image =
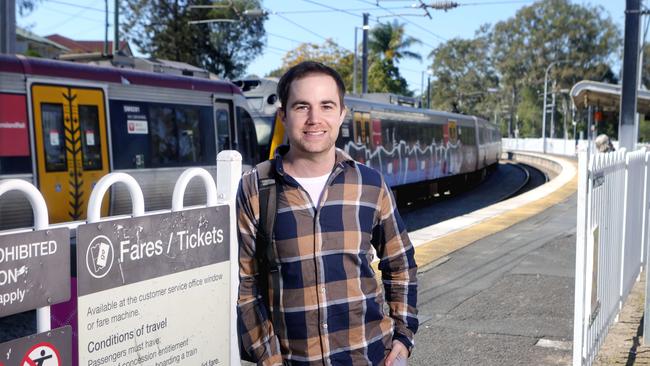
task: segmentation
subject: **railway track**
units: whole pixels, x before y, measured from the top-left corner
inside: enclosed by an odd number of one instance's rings
[[[399,209],[408,230],[412,231],[444,221],[482,208],[526,192],[548,181],[547,175],[535,167],[520,163],[506,162],[500,164],[490,173],[482,183],[473,188],[454,195],[443,195],[434,199],[415,203]]]

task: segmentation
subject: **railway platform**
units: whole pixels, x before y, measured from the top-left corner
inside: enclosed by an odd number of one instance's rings
[[[419,266],[419,306],[421,326],[416,336],[416,348],[410,362],[414,365],[442,364],[521,365],[570,365],[572,360],[573,316],[575,259],[577,162],[563,158],[527,154],[513,157],[538,166],[546,164],[546,170],[556,176],[550,182],[534,190],[495,205],[410,233],[412,239],[417,247],[416,255]]]

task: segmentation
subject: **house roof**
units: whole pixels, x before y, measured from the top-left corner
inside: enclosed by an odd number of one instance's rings
[[[84,40],[74,40],[57,34],[53,34],[45,37],[47,39],[57,43],[66,47],[73,53],[81,53],[102,52],[104,49],[104,41]],[[130,47],[127,41],[120,41],[120,45],[119,50],[124,51],[128,54],[132,54]],[[109,40],[108,44],[109,52],[112,52],[113,46],[113,42]]]
[[[51,39],[39,36],[27,30],[20,27],[16,27],[16,35],[21,37],[25,39],[40,43],[47,44],[54,47],[65,51],[69,51],[69,48]]]

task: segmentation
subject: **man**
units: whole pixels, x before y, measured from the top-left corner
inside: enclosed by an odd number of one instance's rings
[[[244,348],[261,365],[403,365],[413,345],[413,337],[418,327],[416,304],[417,298],[416,267],[413,248],[397,210],[390,191],[380,173],[354,161],[342,151],[335,148],[335,142],[346,113],[343,101],[344,84],[336,71],[317,62],[304,62],[291,68],[280,80],[278,88],[281,104],[279,111],[290,145],[279,147],[272,165],[277,187],[277,212],[273,234],[273,244],[278,262],[280,295],[269,296],[271,309],[267,309],[258,290],[255,240],[259,228],[260,212],[258,181],[256,169],[243,175],[238,196],[238,223],[240,234],[240,282],[238,306],[241,338]],[[370,263],[375,250],[380,260],[379,264],[385,295],[378,283]],[[389,305],[389,316],[383,312],[384,301]]]

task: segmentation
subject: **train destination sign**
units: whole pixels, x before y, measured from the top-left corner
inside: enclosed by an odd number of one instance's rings
[[[77,234],[77,273],[78,311],[79,364],[84,366],[157,364],[166,365],[178,364],[203,365],[229,364],[230,341],[229,337],[230,311],[229,206],[213,207],[96,223],[79,226]]]
[[[71,337],[72,331],[70,326],[60,327],[49,331],[13,340],[0,344],[0,365],[7,366],[67,366],[72,364]]]
[[[70,299],[70,244],[68,227],[5,235],[0,236],[0,317],[6,316],[66,301]]]

